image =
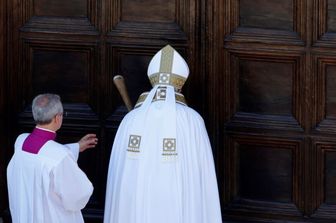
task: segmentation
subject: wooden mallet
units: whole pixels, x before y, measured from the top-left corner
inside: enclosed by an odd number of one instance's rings
[[[122,98],[122,99],[128,110],[129,111],[131,111],[133,107],[127,91],[127,90],[123,76],[119,75],[117,75],[113,77],[113,81],[119,92]]]

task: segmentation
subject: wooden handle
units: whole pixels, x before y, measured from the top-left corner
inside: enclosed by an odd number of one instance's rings
[[[119,75],[115,75],[113,79],[114,83],[116,86],[122,98],[122,99],[126,106],[129,112],[130,111],[131,111],[133,107],[127,91],[125,83],[123,76]]]

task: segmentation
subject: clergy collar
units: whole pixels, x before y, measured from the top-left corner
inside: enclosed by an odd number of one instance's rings
[[[52,133],[56,133],[56,132],[49,129],[44,128],[37,126],[35,128],[45,131],[51,132]]]

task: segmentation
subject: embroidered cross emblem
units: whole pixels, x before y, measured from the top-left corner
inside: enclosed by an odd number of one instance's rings
[[[160,73],[159,82],[159,83],[168,84],[169,84],[169,80],[170,74],[164,73]]]
[[[163,99],[167,98],[166,97],[166,88],[158,88],[156,93],[156,97],[158,100]]]
[[[172,138],[164,138],[163,141],[163,151],[166,152],[172,152],[176,151],[176,139]]]
[[[140,152],[139,147],[140,149],[141,136],[135,135],[130,135],[129,140],[128,147],[129,147],[128,151],[133,152]]]

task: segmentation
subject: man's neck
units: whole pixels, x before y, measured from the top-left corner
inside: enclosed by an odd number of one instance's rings
[[[57,132],[53,130],[45,127],[46,126],[36,125],[36,128],[46,131],[54,133],[55,133]]]
[[[36,125],[36,128],[42,129],[47,131],[54,132],[54,134],[57,130],[53,125],[49,124],[43,125],[38,125],[40,124]]]

